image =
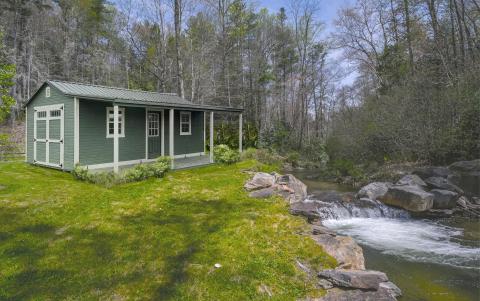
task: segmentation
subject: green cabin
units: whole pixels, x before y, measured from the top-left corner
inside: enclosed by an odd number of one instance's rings
[[[117,171],[121,167],[154,161],[158,156],[171,156],[173,169],[213,163],[212,152],[206,153],[207,139],[212,150],[213,148],[214,112],[231,112],[239,115],[239,138],[240,152],[242,147],[242,109],[236,108],[196,104],[171,93],[161,93],[51,80],[44,83],[26,103],[26,162],[70,171],[77,165],[84,166],[90,169],[110,169]],[[209,140],[207,136],[207,123],[209,127]]]

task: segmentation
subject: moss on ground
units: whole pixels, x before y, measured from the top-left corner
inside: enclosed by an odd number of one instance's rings
[[[215,165],[196,169],[171,172],[163,179],[154,179],[107,188],[74,180],[70,174],[17,162],[0,164],[0,300],[35,299],[96,299],[217,300],[293,300],[307,296],[317,296],[323,292],[315,288],[315,279],[311,279],[296,266],[296,259],[319,269],[333,267],[336,262],[310,239],[299,234],[307,229],[303,219],[289,215],[287,203],[277,198],[258,200],[249,198],[242,187],[248,175],[240,171],[247,168],[270,169],[252,160],[228,166]],[[219,263],[223,266],[215,270],[214,263]]]

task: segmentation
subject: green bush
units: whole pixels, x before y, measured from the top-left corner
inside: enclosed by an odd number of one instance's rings
[[[248,148],[248,149],[241,153],[241,160],[250,160],[254,159],[264,164],[271,165],[280,166],[285,159],[279,155],[272,151],[267,149],[262,149]]]
[[[349,160],[338,159],[331,162],[330,169],[331,167],[336,175],[341,176],[350,176],[358,180],[363,178],[364,176],[360,168],[357,167],[353,162]]]
[[[72,173],[73,177],[79,180],[102,185],[109,187],[116,184],[139,181],[154,177],[160,178],[163,177],[170,167],[170,159],[167,157],[159,157],[155,163],[145,164],[139,164],[119,174],[115,174],[114,172],[92,172],[84,167],[76,166]]]
[[[220,163],[231,164],[239,161],[240,160],[240,156],[238,152],[238,151],[230,149],[227,145],[221,144],[219,145],[214,147],[214,155],[215,161]]]
[[[286,157],[286,161],[292,165],[293,167],[297,167],[299,163],[300,158],[300,154],[298,152],[292,151],[288,153]]]
[[[98,184],[109,187],[119,182],[120,178],[118,175],[113,172],[91,172],[86,167],[76,166],[72,172],[75,179],[91,183]]]

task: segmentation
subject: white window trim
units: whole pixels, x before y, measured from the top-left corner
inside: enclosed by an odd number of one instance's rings
[[[147,129],[148,137],[159,137],[160,135],[160,112],[149,111],[147,114]],[[150,121],[148,118],[150,114],[156,115],[157,117],[157,125],[156,129],[157,134],[155,135],[150,135]]]
[[[125,125],[126,119],[125,112],[125,108],[119,108],[118,111],[121,112],[123,120],[122,119],[121,128],[121,134],[117,136],[120,138],[125,137]],[[114,138],[114,134],[109,134],[109,111],[112,110],[113,112],[114,108],[112,107],[106,107],[106,138]]]
[[[49,98],[51,96],[51,92],[50,87],[47,86],[45,90],[45,94],[46,98]]]
[[[180,135],[191,135],[191,122],[192,124],[191,116],[191,112],[181,111],[179,117],[179,121],[180,125],[179,127]],[[188,123],[189,127],[189,131],[187,132],[183,132],[182,129],[182,124],[186,124],[186,122],[182,122],[182,115],[188,115],[189,117],[189,121]]]

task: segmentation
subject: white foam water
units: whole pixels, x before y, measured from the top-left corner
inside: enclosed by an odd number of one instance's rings
[[[480,269],[480,248],[465,246],[459,243],[460,237],[463,233],[462,229],[445,226],[429,220],[416,220],[409,218],[392,218],[378,217],[374,218],[362,217],[351,217],[349,218],[331,219],[323,220],[323,224],[327,227],[336,231],[341,234],[352,236],[360,243],[376,249],[384,253],[402,257],[410,261],[425,262],[450,265],[469,268]]]

